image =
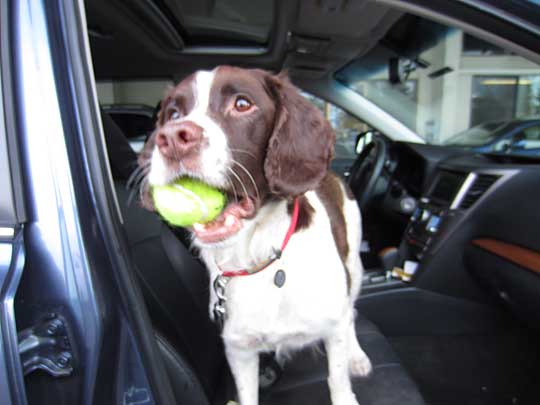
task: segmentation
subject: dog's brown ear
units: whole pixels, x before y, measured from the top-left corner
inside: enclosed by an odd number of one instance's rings
[[[272,193],[283,197],[296,196],[315,188],[325,175],[333,155],[333,148],[335,141],[335,134],[329,123],[318,109],[300,95],[298,89],[294,87],[283,72],[277,76],[267,76],[266,81],[267,87],[276,104],[276,110],[273,131],[269,139],[266,158],[264,164],[264,173]]]

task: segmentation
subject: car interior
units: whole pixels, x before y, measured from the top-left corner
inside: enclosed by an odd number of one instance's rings
[[[326,114],[337,133],[336,157],[331,166],[350,186],[362,210],[364,239],[360,251],[366,271],[361,295],[357,301],[357,336],[375,368],[371,376],[352,380],[360,404],[540,404],[539,340],[540,278],[540,202],[538,136],[533,119],[540,119],[540,66],[507,45],[487,40],[479,31],[412,8],[395,7],[388,2],[356,1],[171,0],[133,1],[86,0],[86,23],[109,163],[134,268],[168,376],[178,404],[223,404],[236,399],[234,384],[225,359],[218,329],[208,316],[208,276],[184,229],[174,229],[138,204],[136,190],[127,183],[137,164],[137,155],[153,128],[160,100],[167,86],[178,82],[194,71],[226,64],[277,72],[286,69],[293,83]],[[285,364],[277,364],[271,352],[261,357],[260,396],[262,404],[330,404],[323,347],[296,352]],[[458,133],[493,121],[502,123],[477,135],[486,143],[447,142]],[[520,136],[499,130],[503,126],[514,129],[524,119],[531,121]],[[539,13],[540,6],[530,3],[531,13]]]

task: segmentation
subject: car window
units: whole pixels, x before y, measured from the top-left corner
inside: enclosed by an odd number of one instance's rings
[[[336,79],[380,107],[431,144],[454,145],[488,153],[494,152],[502,139],[512,133],[500,130],[502,124],[513,131],[520,122],[540,119],[540,66],[507,50],[465,33],[459,29],[447,26],[416,16],[406,14],[393,26],[381,42],[360,59],[354,61],[336,73]]]
[[[173,85],[173,81],[163,80],[135,80],[129,81],[101,81],[97,82],[97,87],[98,97],[101,104],[110,105],[140,105],[151,106],[153,109],[163,97],[168,86]]]
[[[359,133],[367,131],[371,129],[367,124],[360,120],[333,104],[306,92],[300,93],[319,109],[329,121],[333,128],[336,134],[335,154],[334,159],[354,159],[356,156],[356,140]]]
[[[463,131],[453,136],[444,142],[445,145],[476,146],[488,145],[488,144],[496,139],[499,130],[504,130],[506,126],[504,122],[498,121],[496,122],[486,122]]]
[[[158,104],[164,95],[166,90],[174,82],[165,80],[130,80],[128,81],[103,81],[97,82],[97,89],[99,101],[103,111],[107,113],[120,128],[129,141],[131,147],[137,154],[141,151],[148,136],[153,130],[155,126],[155,110]]]
[[[131,138],[148,135],[154,130],[155,124],[151,114],[150,116],[145,112],[129,111],[131,112],[114,111],[110,111],[109,114],[114,121],[122,130],[126,137]]]
[[[525,129],[519,133],[518,137],[520,145],[517,146],[526,149],[540,149],[540,122],[539,125],[532,126]]]
[[[523,131],[524,135],[524,139],[527,141],[539,141],[540,139],[540,125],[536,126],[534,126],[527,128]]]

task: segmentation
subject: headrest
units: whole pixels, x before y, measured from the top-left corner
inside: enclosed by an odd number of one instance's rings
[[[113,178],[116,180],[127,180],[133,171],[137,166],[137,156],[131,147],[125,135],[109,114],[101,110],[101,115],[110,166]]]

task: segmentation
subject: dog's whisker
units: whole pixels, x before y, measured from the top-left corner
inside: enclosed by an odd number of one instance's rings
[[[130,191],[127,202],[127,206],[129,207],[137,195],[138,195],[139,199],[142,200],[143,194],[146,186],[148,182],[148,177],[146,173],[145,175],[141,176],[137,183],[132,185],[130,189]]]
[[[143,173],[145,174],[140,175],[136,181],[132,182],[131,186],[126,188],[129,190],[134,190],[134,191],[138,190],[143,180],[148,177],[148,173]]]
[[[233,181],[231,180],[229,176],[225,174],[225,176],[226,180],[233,190],[233,194],[235,199],[235,203],[238,203],[237,191]]]
[[[127,205],[130,206],[133,200],[137,194],[141,194],[140,190],[142,186],[141,184],[148,176],[149,170],[143,171],[142,170],[135,176],[130,176],[130,179],[126,185],[126,189],[130,190],[127,202]]]
[[[126,203],[126,206],[129,207],[130,207],[133,202],[134,201],[137,194],[138,194],[134,189],[133,192],[131,192]]]
[[[127,188],[130,188],[135,179],[138,177],[141,172],[143,172],[144,168],[143,166],[137,166],[139,167],[135,168],[128,178],[126,185]]]
[[[142,163],[138,164],[138,167],[133,171],[136,172],[142,170],[149,167],[151,164],[151,160],[148,160]]]
[[[149,174],[150,170],[150,167],[149,167],[142,170],[134,177],[133,182],[134,184],[138,183],[141,179],[142,178]]]
[[[148,185],[148,176],[145,176],[143,180],[141,182],[139,186],[139,198],[142,202],[144,191],[145,193],[146,188]]]
[[[137,190],[133,189],[131,189],[129,193],[128,198],[126,204],[127,207],[130,207],[132,202],[135,197],[136,193],[137,195]]]
[[[129,207],[132,203],[135,198],[139,193],[139,187],[131,187],[133,188],[129,188],[129,194],[126,205]]]
[[[240,177],[232,168],[227,168],[227,169],[237,180],[242,187],[243,190],[246,197],[247,198],[249,198],[249,194],[246,187],[245,186]]]
[[[241,149],[234,148],[230,148],[230,150],[234,152],[243,153],[248,155],[255,159],[256,159],[256,156],[251,152]]]
[[[240,167],[246,174],[251,181],[254,187],[256,194],[257,199],[260,199],[260,196],[258,188],[256,183],[253,177],[247,168],[236,160],[232,159],[232,162]]]
[[[140,180],[140,178],[145,176],[150,170],[150,161],[146,164],[138,167],[132,172],[127,181],[126,186],[128,189],[136,185]]]

